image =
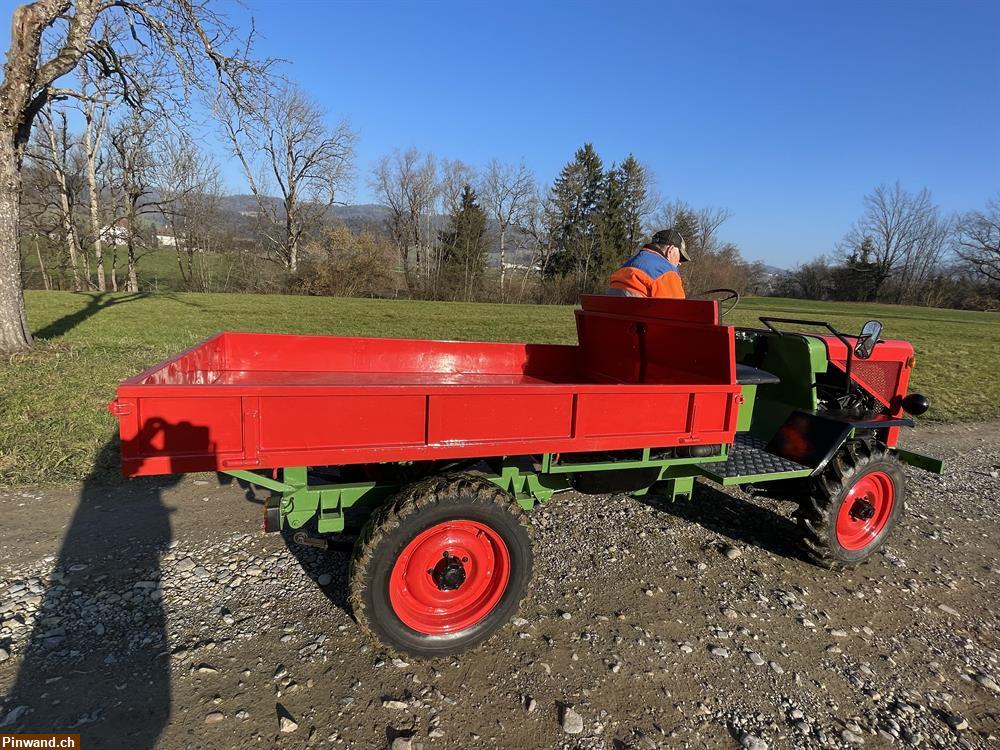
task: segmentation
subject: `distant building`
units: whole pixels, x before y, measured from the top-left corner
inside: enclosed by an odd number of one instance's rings
[[[170,227],[162,227],[156,230],[155,240],[157,245],[161,247],[178,247],[178,241],[173,231]]]
[[[128,222],[123,218],[117,220],[111,225],[107,225],[102,228],[100,233],[102,241],[112,245],[123,245],[127,243],[129,236]]]
[[[529,271],[536,273],[541,273],[543,269],[541,265],[536,263],[531,265],[520,263],[505,262],[503,265],[504,270],[511,271]]]

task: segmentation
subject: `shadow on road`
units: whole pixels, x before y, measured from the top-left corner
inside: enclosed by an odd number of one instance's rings
[[[703,483],[696,482],[692,500],[671,502],[653,494],[636,498],[656,509],[707,529],[738,543],[755,546],[784,558],[807,561],[798,544],[801,534],[792,520],[767,508],[728,494]]]
[[[279,532],[289,551],[299,564],[306,576],[314,582],[333,605],[353,617],[352,610],[349,603],[349,572],[351,555],[349,546],[344,549],[328,550],[299,544],[294,541],[295,530],[287,528]],[[217,478],[222,486],[235,482],[243,492],[245,500],[261,507],[261,514],[269,491],[242,480],[220,473]],[[311,536],[320,537],[308,524],[302,531]],[[360,528],[363,522],[351,518],[356,528]]]
[[[170,717],[171,695],[166,620],[159,585],[161,556],[172,540],[169,510],[163,505],[162,492],[179,481],[178,475],[111,483],[106,478],[119,463],[119,443],[117,438],[108,441],[97,456],[94,470],[82,486],[80,498],[48,577],[43,576],[41,600],[14,684],[6,698],[7,731],[33,732],[70,731],[81,733],[85,748],[152,748]]]

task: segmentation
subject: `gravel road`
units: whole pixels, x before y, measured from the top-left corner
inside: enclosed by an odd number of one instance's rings
[[[796,552],[789,504],[699,485],[693,501],[675,504],[563,494],[530,517],[537,531],[536,584],[518,619],[473,655],[427,663],[396,660],[360,636],[346,605],[347,555],[289,546],[281,536],[260,534],[261,505],[242,488],[206,474],[71,488],[22,488],[1,490],[6,513],[0,537],[0,731],[80,731],[86,748],[458,748],[581,748],[998,747],[1000,743],[1000,422],[922,428],[906,437],[906,444],[947,458],[943,478],[908,469],[907,516],[884,551],[862,568],[833,574],[804,562]]]

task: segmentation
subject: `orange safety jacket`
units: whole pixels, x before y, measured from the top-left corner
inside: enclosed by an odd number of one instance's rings
[[[624,263],[611,277],[608,291],[609,295],[684,299],[685,295],[677,267],[671,263],[661,254],[654,250],[643,248]]]

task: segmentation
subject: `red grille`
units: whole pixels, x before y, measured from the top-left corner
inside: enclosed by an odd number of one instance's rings
[[[886,402],[891,402],[893,397],[897,395],[897,387],[902,366],[900,362],[863,360],[855,360],[852,364],[853,376],[875,395]]]

